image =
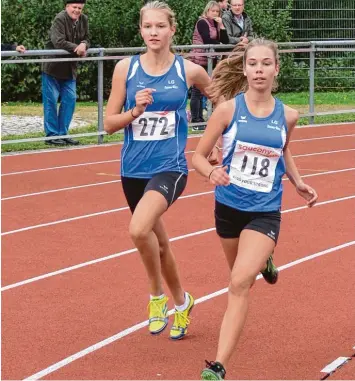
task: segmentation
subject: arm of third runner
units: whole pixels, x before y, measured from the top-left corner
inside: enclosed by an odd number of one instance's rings
[[[285,116],[288,127],[288,131],[287,138],[284,150],[284,156],[286,168],[286,173],[289,179],[296,189],[298,194],[306,200],[309,207],[311,207],[317,202],[318,196],[315,190],[311,187],[303,182],[293,158],[290,150],[288,146],[292,132],[295,127],[299,116],[299,112],[285,105]]]

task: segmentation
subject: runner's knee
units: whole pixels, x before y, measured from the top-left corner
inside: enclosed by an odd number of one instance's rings
[[[237,296],[241,296],[246,294],[252,286],[255,280],[255,277],[246,275],[246,274],[239,273],[237,274],[232,274],[229,286],[229,291],[232,295]]]

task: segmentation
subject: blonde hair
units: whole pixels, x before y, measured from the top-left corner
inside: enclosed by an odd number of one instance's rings
[[[248,89],[248,84],[246,76],[244,74],[245,65],[248,52],[252,47],[263,46],[270,48],[274,55],[276,64],[279,64],[279,57],[277,44],[275,42],[261,38],[257,38],[248,43],[246,47],[243,45],[237,45],[233,50],[232,54],[226,59],[220,61],[214,70],[212,76],[212,82],[208,89],[213,103],[217,103],[219,99],[223,96],[225,100],[229,100],[235,97],[239,93]],[[276,91],[277,87],[277,83],[275,78],[272,91]]]
[[[216,1],[212,0],[207,3],[203,12],[201,16],[202,17],[207,17],[207,14],[210,9],[214,7],[217,7],[219,10],[219,17],[221,14],[221,9],[219,3]]]
[[[168,21],[171,27],[176,27],[176,21],[175,14],[171,8],[170,9],[169,5],[164,2],[160,1],[150,1],[142,7],[140,11],[140,15],[139,26],[142,26],[142,22],[143,16],[145,11],[150,10],[158,10],[165,11],[163,12],[167,14]]]

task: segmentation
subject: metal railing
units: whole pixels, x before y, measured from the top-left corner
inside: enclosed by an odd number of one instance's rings
[[[0,64],[28,64],[30,63],[84,61],[97,61],[98,69],[97,81],[98,111],[97,117],[98,123],[98,131],[91,133],[72,134],[70,137],[79,137],[98,136],[98,144],[102,143],[105,134],[103,126],[103,117],[104,101],[103,96],[104,84],[103,69],[104,61],[109,60],[120,60],[128,57],[134,53],[145,51],[145,47],[134,47],[130,48],[92,48],[87,51],[89,56],[81,58],[29,58],[27,57],[40,56],[70,55],[66,50],[29,50],[24,53],[19,53],[12,51],[1,52],[1,57],[21,57],[21,60],[15,59],[2,60]],[[322,52],[338,51],[354,52],[352,59],[355,59],[355,40],[348,41],[319,41],[278,43],[280,54],[302,54],[303,57],[308,53],[307,60],[310,62],[302,68],[308,71],[309,107],[309,112],[299,116],[304,117],[309,117],[309,123],[313,125],[315,116],[348,113],[355,113],[355,109],[332,111],[315,112],[315,77],[317,53]],[[208,74],[212,75],[213,61],[214,57],[230,55],[234,45],[177,45],[173,47],[176,52],[183,52],[184,56],[207,56],[208,60]],[[2,141],[2,144],[8,144],[29,142],[50,140],[54,137],[43,137],[39,138],[33,138]],[[188,53],[194,48],[200,48],[205,49],[205,53]],[[209,101],[208,112],[209,117],[212,111],[212,107]],[[58,138],[64,138],[69,137],[69,135],[55,137]],[[190,122],[189,126],[193,126],[200,123],[191,124]],[[355,68],[355,61],[354,65],[349,67]],[[355,82],[355,71],[354,73],[354,84]]]
[[[293,41],[301,41],[318,40],[322,41],[327,40],[350,40],[355,38],[355,0],[293,0],[289,30],[292,34]],[[274,3],[275,9],[272,10],[276,13],[285,9],[289,2],[288,0],[278,0]]]

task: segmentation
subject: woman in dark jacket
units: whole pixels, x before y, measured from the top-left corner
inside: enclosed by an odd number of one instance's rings
[[[196,23],[193,35],[193,45],[214,44],[224,43],[228,44],[229,40],[224,26],[222,22],[220,5],[215,1],[209,1],[205,8],[203,13]],[[195,87],[192,88],[190,108],[191,106],[191,123],[203,123],[202,93]],[[201,65],[207,71],[208,60],[206,56],[194,56],[190,59],[195,63]],[[205,49],[196,49],[192,49],[192,53],[205,53]],[[195,128],[193,129],[203,130],[204,127]],[[215,67],[216,62],[214,62]]]

